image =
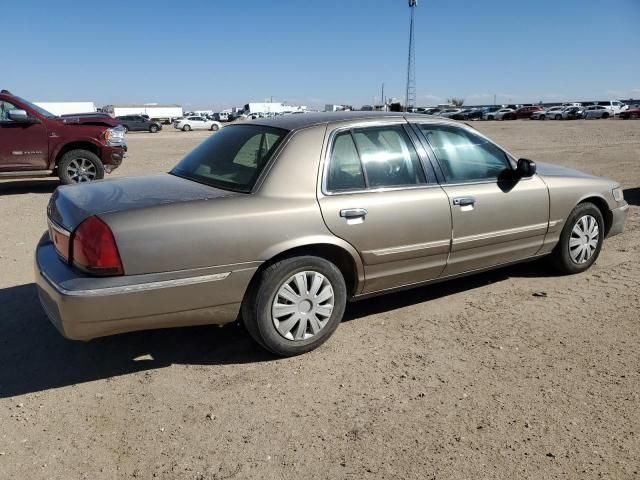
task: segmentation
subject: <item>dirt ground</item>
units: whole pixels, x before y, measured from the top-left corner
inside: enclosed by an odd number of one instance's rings
[[[608,240],[596,265],[583,275],[558,277],[540,263],[532,263],[349,305],[343,325],[321,349],[297,358],[275,359],[258,348],[239,326],[204,327],[133,333],[83,343],[64,340],[47,320],[38,303],[32,278],[34,245],[46,227],[45,208],[56,181],[6,181],[0,184],[0,479],[229,479],[233,478],[298,479],[552,479],[640,479],[640,122],[611,120],[565,122],[478,122],[473,125],[519,156],[561,164],[619,180],[632,207],[626,233]],[[210,132],[178,132],[169,127],[159,134],[129,133],[130,155],[112,177],[165,171]]]

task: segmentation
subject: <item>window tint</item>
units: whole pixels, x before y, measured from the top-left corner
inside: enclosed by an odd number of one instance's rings
[[[426,137],[434,152],[448,182],[462,182],[478,180],[496,179],[509,165],[505,154],[499,148],[480,136],[461,128],[441,125],[420,124],[419,127]]]
[[[424,173],[416,152],[407,134],[402,125],[353,129],[353,135],[366,176],[367,187],[389,187],[422,184],[426,182]]]
[[[9,113],[12,109],[13,110],[17,108],[12,104],[8,102],[4,101],[0,101],[0,121],[12,121],[9,117]]]
[[[327,181],[327,189],[330,191],[341,191],[359,189],[365,189],[365,183],[362,168],[356,148],[350,132],[346,131],[336,135],[332,148]]]
[[[212,136],[193,150],[173,169],[171,173],[216,187],[245,192],[251,191],[264,167],[286,134],[285,130],[267,127],[251,125],[238,125],[221,129],[217,134]]]

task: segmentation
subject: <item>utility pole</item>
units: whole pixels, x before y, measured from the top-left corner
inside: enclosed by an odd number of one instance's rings
[[[408,0],[408,4],[410,9],[409,49],[408,55],[407,76],[405,102],[405,111],[407,111],[411,108],[415,107],[416,100],[415,67],[415,55],[414,32],[414,11],[418,0]]]
[[[384,111],[386,111],[386,103],[384,97],[384,82],[382,83],[381,92],[381,102],[383,110]]]

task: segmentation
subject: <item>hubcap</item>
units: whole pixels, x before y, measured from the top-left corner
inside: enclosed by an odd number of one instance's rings
[[[96,169],[92,162],[88,160],[83,158],[78,158],[80,159],[75,159],[70,162],[67,168],[67,172],[72,181],[76,183],[88,182],[94,180],[97,174]]]
[[[578,220],[574,226],[569,241],[569,252],[572,260],[578,264],[582,264],[588,261],[594,254],[597,248],[599,240],[599,228],[596,219],[590,215],[585,215]]]
[[[280,335],[289,340],[298,341],[308,339],[318,334],[327,324],[334,308],[334,294],[332,286],[326,277],[318,272],[310,271],[303,271],[293,275],[282,284],[277,292],[272,305],[272,317],[274,326]]]

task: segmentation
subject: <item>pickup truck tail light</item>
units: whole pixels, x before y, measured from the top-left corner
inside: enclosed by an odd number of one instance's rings
[[[115,240],[113,234],[108,226],[96,216],[91,216],[84,220],[77,228],[72,236],[71,260],[74,265],[82,270],[94,275],[104,276],[123,275],[124,271]]]

